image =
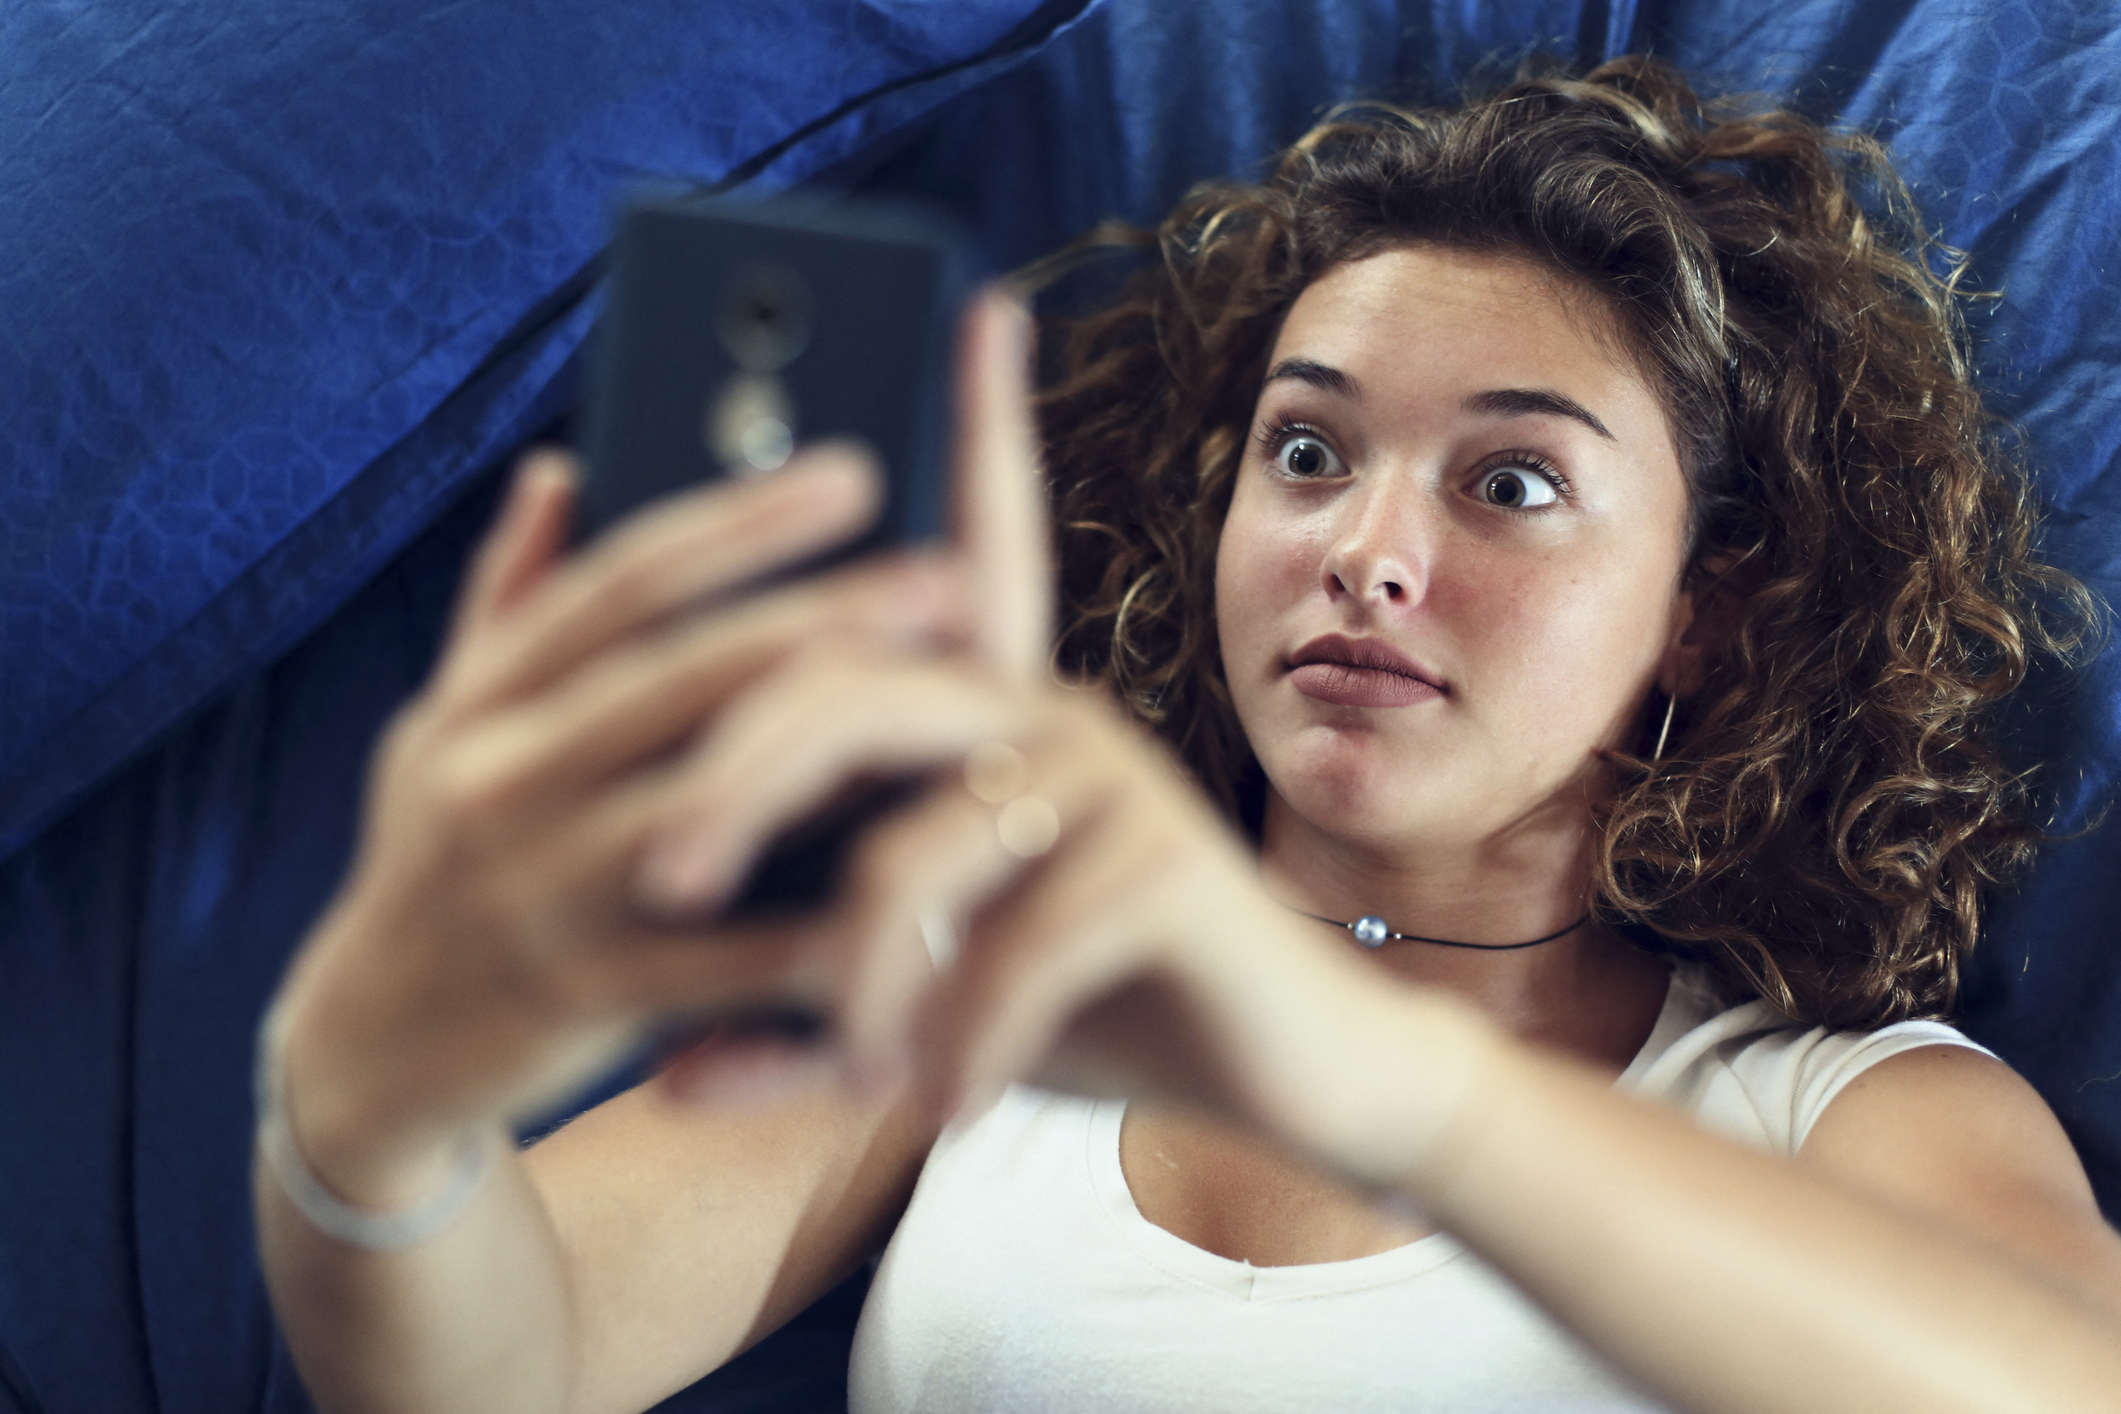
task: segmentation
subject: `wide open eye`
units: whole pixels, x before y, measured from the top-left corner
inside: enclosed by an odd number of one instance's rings
[[[1537,509],[1554,503],[1561,498],[1553,481],[1539,471],[1514,465],[1506,465],[1490,469],[1482,474],[1479,489],[1480,498],[1488,504],[1511,510]]]
[[[1339,457],[1317,436],[1301,431],[1292,431],[1285,435],[1274,452],[1272,460],[1280,471],[1294,479],[1316,479],[1339,474],[1343,469]]]

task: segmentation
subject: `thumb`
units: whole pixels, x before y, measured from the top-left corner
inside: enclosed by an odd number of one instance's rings
[[[1015,682],[1033,679],[1044,671],[1049,658],[1053,595],[1046,497],[1030,395],[1031,317],[1020,299],[992,287],[970,303],[960,330],[956,409],[957,538],[974,578],[973,639],[976,653]]]

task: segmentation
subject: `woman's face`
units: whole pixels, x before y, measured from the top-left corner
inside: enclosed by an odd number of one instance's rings
[[[1279,802],[1328,836],[1387,851],[1499,840],[1532,823],[1580,821],[1604,780],[1599,749],[1632,746],[1647,695],[1690,613],[1679,587],[1687,548],[1688,496],[1667,414],[1630,362],[1599,300],[1516,258],[1407,246],[1333,268],[1296,300],[1276,343],[1218,548],[1217,599],[1222,655],[1237,712]]]

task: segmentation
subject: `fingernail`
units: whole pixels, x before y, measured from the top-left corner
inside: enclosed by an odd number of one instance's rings
[[[719,882],[719,861],[710,841],[695,835],[662,840],[651,846],[640,867],[636,883],[642,901],[653,908],[669,911],[696,909],[712,902]]]
[[[981,301],[998,330],[1011,339],[1028,338],[1033,326],[1033,315],[1024,289],[1005,281],[988,284],[981,292]]]
[[[865,499],[874,498],[882,472],[876,458],[865,444],[847,439],[833,439],[807,446],[771,483],[815,495],[822,490],[832,494],[858,494]]]
[[[1013,350],[1028,355],[1035,327],[1034,317],[1029,303],[1014,289],[1005,288],[999,296],[1006,312],[1003,317],[1003,326]]]
[[[565,452],[556,448],[542,447],[527,453],[521,464],[517,478],[518,490],[537,482],[571,482],[575,479],[574,460]]]
[[[894,591],[893,620],[900,622],[924,623],[945,616],[952,607],[955,580],[948,567],[939,561],[917,560],[906,565],[898,575]]]

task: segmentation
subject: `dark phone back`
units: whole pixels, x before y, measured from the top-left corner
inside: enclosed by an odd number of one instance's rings
[[[952,227],[923,211],[898,204],[706,200],[637,204],[622,217],[609,300],[598,335],[578,533],[587,539],[649,500],[707,479],[771,475],[799,442],[842,436],[861,438],[879,455],[888,473],[885,505],[873,530],[830,558],[939,538],[947,528],[949,396],[957,321],[974,282],[974,265]],[[747,914],[810,908],[832,893],[846,849],[865,824],[909,789],[890,781],[795,829],[770,851],[728,913]],[[771,1029],[794,1032],[817,1023],[775,1013]]]
[[[797,443],[844,435],[868,442],[888,469],[888,499],[874,531],[845,553],[939,537],[948,522],[948,479],[944,465],[955,327],[975,274],[964,244],[947,223],[917,208],[849,202],[828,205],[785,198],[764,203],[716,199],[638,204],[623,215],[592,389],[580,533],[592,536],[648,500],[706,479],[771,474]]]

